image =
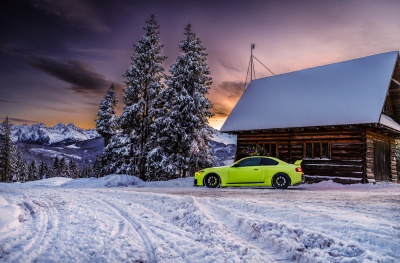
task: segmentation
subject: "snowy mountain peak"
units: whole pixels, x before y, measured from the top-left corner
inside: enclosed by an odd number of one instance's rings
[[[66,125],[60,122],[52,127],[47,127],[44,123],[40,123],[36,124],[30,126],[25,124],[19,125],[11,125],[12,133],[12,137],[13,141],[32,143],[42,144],[49,145],[59,143],[63,143],[68,144],[80,141],[83,141],[96,138],[101,136],[94,130],[84,130],[81,128],[75,126],[74,124],[70,123]]]
[[[233,144],[237,144],[237,136],[232,134],[224,133],[220,132],[219,130],[213,129],[212,128],[213,133],[212,136],[212,140],[216,142],[222,143],[226,145]]]

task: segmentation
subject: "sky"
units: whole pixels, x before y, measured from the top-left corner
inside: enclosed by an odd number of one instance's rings
[[[256,44],[252,54],[276,75],[293,71],[390,51],[400,50],[400,0],[345,0],[329,1],[321,0],[233,1],[219,0],[186,1],[84,0],[1,0],[0,5],[0,118],[9,117],[12,123],[18,124],[23,123],[32,124],[42,122],[51,127],[59,122],[72,123],[83,128],[94,128],[98,106],[108,87],[113,83],[117,86],[119,102],[117,112],[121,112],[123,105],[124,72],[129,68],[134,45],[144,33],[145,22],[153,13],[159,22],[164,55],[168,57],[164,64],[165,72],[169,75],[169,68],[179,54],[179,42],[184,39],[183,29],[189,22],[206,49],[213,83],[208,96],[213,105],[214,117],[210,119],[211,126],[219,129],[243,92],[249,63],[251,42]],[[255,78],[270,77],[271,73],[256,61],[255,66]]]

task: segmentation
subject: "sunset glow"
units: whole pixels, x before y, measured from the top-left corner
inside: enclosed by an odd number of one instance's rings
[[[394,50],[400,50],[400,1],[377,1],[370,0],[336,1],[251,1],[240,2],[224,1],[203,1],[194,3],[183,1],[145,1],[141,3],[125,0],[111,1],[63,1],[31,0],[17,1],[5,0],[0,3],[1,38],[0,43],[0,119],[9,116],[12,122],[32,124],[42,122],[49,126],[60,122],[71,123],[84,128],[93,128],[100,100],[111,83],[116,83],[119,100],[118,112],[121,112],[124,80],[122,74],[129,67],[133,46],[144,33],[143,28],[150,14],[155,14],[161,26],[161,40],[164,45],[164,53],[168,58],[164,66],[167,73],[178,54],[178,44],[183,38],[183,29],[187,23],[191,23],[194,31],[200,38],[207,49],[213,84],[208,97],[214,105],[215,116],[209,122],[214,127],[219,129],[242,94],[250,56],[250,43],[257,43],[253,54],[276,74],[280,74],[292,71]],[[272,76],[263,66],[255,62],[256,78]]]

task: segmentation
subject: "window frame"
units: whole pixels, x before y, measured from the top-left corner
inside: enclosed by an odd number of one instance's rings
[[[268,145],[268,151],[269,155],[263,155],[261,156],[276,157],[277,159],[278,155],[278,143],[276,142],[261,142],[257,143],[256,147],[257,151],[259,147],[264,151],[266,151],[266,145]],[[271,147],[272,147],[273,144],[275,147],[275,149],[274,154],[270,154],[272,153]]]
[[[303,149],[304,149],[303,156],[304,159],[326,159],[330,160],[331,158],[331,143],[327,141],[306,141],[308,142],[304,142]],[[307,147],[310,143],[311,145],[311,157],[308,157],[307,152]],[[315,148],[316,144],[317,146],[319,143],[319,156],[315,156],[317,150]],[[324,150],[324,143],[326,147],[327,145],[327,152],[326,157],[323,156]]]

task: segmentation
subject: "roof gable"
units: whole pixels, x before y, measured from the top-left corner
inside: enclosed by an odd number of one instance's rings
[[[394,51],[332,64],[302,70],[265,78],[258,79],[251,82],[221,128],[223,132],[283,128],[306,127],[315,126],[373,123],[379,123],[381,113],[383,108],[393,72],[398,56],[398,52]]]

